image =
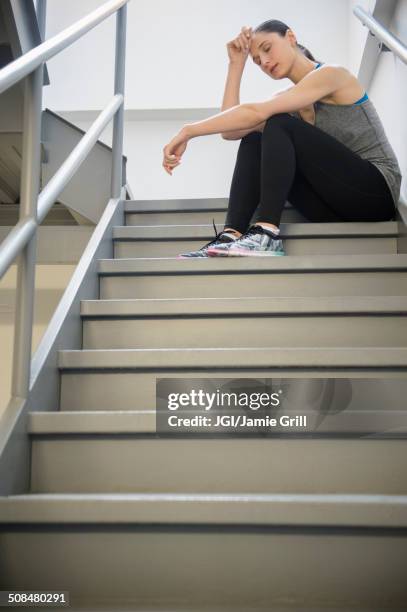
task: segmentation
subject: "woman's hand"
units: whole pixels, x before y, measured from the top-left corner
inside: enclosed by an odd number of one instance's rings
[[[226,46],[230,62],[236,64],[240,64],[244,66],[249,53],[252,35],[252,28],[249,26],[243,26],[239,35],[234,39],[228,42]]]
[[[180,160],[182,155],[186,149],[187,143],[189,138],[184,128],[163,148],[163,166],[167,173],[172,174],[172,169],[181,163]]]

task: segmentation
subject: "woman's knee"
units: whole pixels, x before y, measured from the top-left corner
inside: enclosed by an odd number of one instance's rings
[[[278,113],[274,115],[271,116],[266,120],[265,125],[283,124],[288,122],[295,118],[290,114],[286,112],[282,113]]]
[[[288,113],[279,113],[274,115],[273,115],[266,120],[263,131],[263,134],[275,128],[281,129],[282,128],[289,128],[293,121],[297,119]]]
[[[240,145],[245,144],[251,144],[256,146],[261,143],[262,132],[254,131],[248,134],[241,139]]]

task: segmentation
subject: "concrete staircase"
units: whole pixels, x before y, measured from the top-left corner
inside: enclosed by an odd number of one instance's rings
[[[387,379],[404,409],[400,388],[407,378],[407,254],[397,254],[397,222],[369,223],[308,223],[287,205],[280,228],[288,256],[279,258],[208,258],[177,261],[175,254],[202,245],[213,237],[212,218],[222,229],[225,216],[225,199],[126,203],[126,226],[114,228],[114,260],[99,260],[100,300],[82,300],[83,350],[60,350],[58,367],[61,375],[60,405],[55,412],[31,412],[28,425],[32,443],[30,492],[0,499],[0,588],[69,590],[72,610],[296,610],[390,611],[407,609],[407,425],[384,437],[376,434],[379,421],[384,429],[392,405],[383,400],[374,423],[365,418],[357,435],[337,434],[328,426],[313,434],[260,438],[158,438],[155,428],[155,378],[247,378],[266,377],[360,379]]]

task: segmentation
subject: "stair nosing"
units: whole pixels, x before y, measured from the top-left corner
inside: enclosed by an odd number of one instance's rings
[[[81,300],[80,314],[83,319],[96,318],[146,317],[157,316],[175,317],[186,316],[215,316],[236,315],[245,316],[256,315],[279,316],[289,315],[296,316],[332,316],[337,315],[380,316],[403,315],[407,313],[407,296],[354,296],[298,297],[232,297],[220,298],[214,297],[192,298],[150,298]]]
[[[194,274],[199,275],[206,274],[226,274],[253,273],[257,274],[291,272],[295,273],[336,272],[360,272],[401,271],[407,269],[407,254],[383,254],[379,255],[329,255],[322,258],[318,255],[271,257],[212,257],[179,259],[175,257],[108,258],[98,260],[98,276],[157,275],[169,274],[173,275]]]
[[[0,497],[0,522],[17,524],[32,523],[114,523],[185,524],[246,526],[257,525],[305,527],[314,525],[322,528],[339,527],[403,528],[407,526],[407,495],[349,494],[212,494],[139,493],[113,494],[49,494],[27,494]]]
[[[314,238],[318,239],[345,238],[394,238],[398,236],[398,227],[397,222],[389,221],[388,222],[366,223],[281,223],[280,228],[280,238],[285,239],[296,239],[300,238],[309,239]],[[126,225],[113,227],[113,242],[119,242],[158,241],[201,240],[214,237],[213,226],[209,224],[175,224],[171,225]]]
[[[124,434],[129,435],[150,434],[156,435],[156,410],[112,411],[57,411],[28,412],[28,434],[33,437],[38,436],[80,435],[85,436],[108,436]],[[397,423],[397,436],[403,427],[407,432],[407,411],[387,410],[353,410],[347,414],[346,427],[345,433],[364,435],[378,432],[390,434],[394,433],[394,429],[386,430],[389,423]],[[326,416],[322,425],[318,422],[318,431],[311,429],[310,434],[322,433],[324,438],[313,438],[313,443],[319,439],[324,440],[330,432],[340,433],[343,420],[343,414],[331,414]],[[380,443],[383,438],[373,438],[368,439],[358,438],[363,443],[372,444],[378,439]],[[264,443],[279,444],[279,438],[268,438]],[[308,411],[311,418],[320,418],[312,411]],[[401,418],[406,420],[406,424],[402,424]],[[342,438],[339,443],[345,444]],[[369,422],[373,424],[369,430]]]
[[[58,368],[62,370],[81,369],[97,369],[126,370],[160,368],[168,370],[194,370],[198,368],[213,369],[232,369],[248,371],[255,369],[316,369],[320,370],[335,369],[347,370],[368,369],[384,369],[407,368],[407,348],[393,347],[279,347],[244,347],[230,348],[216,347],[194,348],[155,348],[58,350]]]

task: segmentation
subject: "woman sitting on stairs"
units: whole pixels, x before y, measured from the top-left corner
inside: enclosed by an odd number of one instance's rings
[[[295,34],[287,25],[276,19],[259,24],[252,34],[251,28],[244,28],[236,38],[227,44],[229,68],[222,108],[230,109],[201,121],[185,125],[164,149],[163,167],[171,175],[185,150],[189,140],[199,136],[219,133],[227,140],[241,139],[231,185],[228,209],[224,229],[211,241],[196,251],[180,254],[180,258],[216,256],[285,255],[279,232],[279,223],[286,199],[311,222],[352,221],[383,221],[395,218],[400,191],[401,177],[399,165],[374,106],[356,78],[346,69],[338,65],[318,63],[307,49],[297,43]],[[240,82],[248,53],[265,74],[274,79],[288,78],[295,84],[274,95],[268,102],[239,104]],[[255,210],[257,222],[250,224]]]

